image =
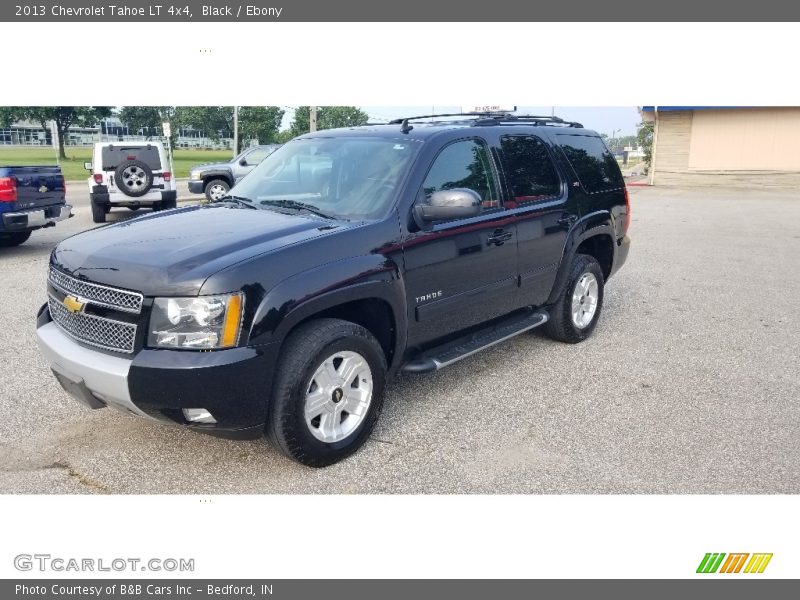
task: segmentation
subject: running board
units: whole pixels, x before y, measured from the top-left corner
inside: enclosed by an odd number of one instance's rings
[[[405,373],[416,373],[429,372],[441,369],[480,351],[493,346],[532,329],[542,325],[548,321],[548,314],[543,310],[505,319],[492,326],[460,338],[438,347],[433,348],[404,364],[400,369]]]

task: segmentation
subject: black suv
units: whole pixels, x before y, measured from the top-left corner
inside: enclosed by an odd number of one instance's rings
[[[347,129],[321,131],[296,138],[273,153],[217,203],[171,210],[84,232],[58,244],[49,262],[48,301],[38,314],[38,341],[60,383],[71,394],[92,408],[108,407],[226,437],[251,438],[266,433],[280,451],[309,466],[330,465],[357,450],[369,435],[380,412],[386,380],[397,371],[417,373],[435,370],[538,326],[555,339],[575,344],[592,334],[601,313],[604,285],[628,257],[630,211],[626,189],[617,163],[596,133],[557,118],[489,115],[436,115]]]

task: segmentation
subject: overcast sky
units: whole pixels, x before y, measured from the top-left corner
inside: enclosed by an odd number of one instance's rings
[[[636,125],[641,121],[636,107],[544,107],[518,106],[515,114],[550,115],[552,111],[557,116],[570,121],[578,121],[586,127],[611,136],[615,130],[617,136],[632,135],[636,134]],[[391,119],[396,118],[435,113],[457,113],[461,111],[461,106],[389,106],[375,107],[361,106],[360,108],[369,114],[371,120],[377,122],[384,122]],[[283,127],[287,128],[292,118],[292,110],[287,110],[284,119]]]

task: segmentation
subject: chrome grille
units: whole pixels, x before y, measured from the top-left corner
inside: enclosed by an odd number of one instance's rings
[[[49,273],[49,282],[56,288],[66,294],[73,294],[83,299],[90,300],[92,304],[98,305],[118,310],[137,314],[141,312],[143,297],[141,293],[106,286],[77,279],[67,275],[51,267]]]
[[[68,334],[78,340],[90,345],[119,352],[130,353],[134,351],[137,325],[118,321],[81,312],[75,313],[68,311],[58,299],[50,295],[48,299],[50,314],[54,322]]]

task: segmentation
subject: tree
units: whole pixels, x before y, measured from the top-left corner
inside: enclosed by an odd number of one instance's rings
[[[289,141],[294,137],[293,133],[291,129],[285,129],[287,130],[282,130],[277,133],[275,139],[275,143],[283,144]]]
[[[351,127],[366,124],[369,117],[365,112],[354,106],[328,106],[326,107],[319,107],[317,111],[317,129],[328,129],[342,127]],[[290,129],[292,133],[292,137],[310,132],[310,106],[301,106],[296,109]]]
[[[145,131],[144,135],[151,137],[157,132],[162,130],[162,123],[167,122],[174,123],[171,133],[171,140],[173,147],[177,138],[179,124],[176,122],[176,111],[175,107],[169,106],[125,106],[120,111],[118,116],[123,124],[127,125],[132,132]]]
[[[97,107],[85,106],[81,107],[61,106],[50,107],[35,106],[31,107],[7,107],[0,116],[3,121],[11,123],[26,120],[38,123],[44,131],[49,131],[49,121],[55,121],[59,142],[59,158],[66,158],[64,146],[71,126],[91,127],[97,124],[104,118],[111,116],[112,112],[111,107]]]
[[[18,120],[16,116],[22,108],[20,107],[0,106],[0,127],[7,128],[11,126],[14,122]]]
[[[652,122],[646,122],[642,121],[637,127],[637,144],[643,148],[644,155],[644,159],[648,169],[650,168],[652,156],[653,137],[654,125]]]
[[[240,141],[244,139],[256,139],[260,144],[277,143],[279,130],[284,115],[284,111],[280,107],[274,106],[253,106],[249,107],[241,107],[239,111],[239,137]]]
[[[176,107],[176,121],[182,126],[189,126],[198,131],[202,132],[208,137],[214,140],[218,140],[222,137],[233,137],[233,106],[193,106],[191,107]]]

